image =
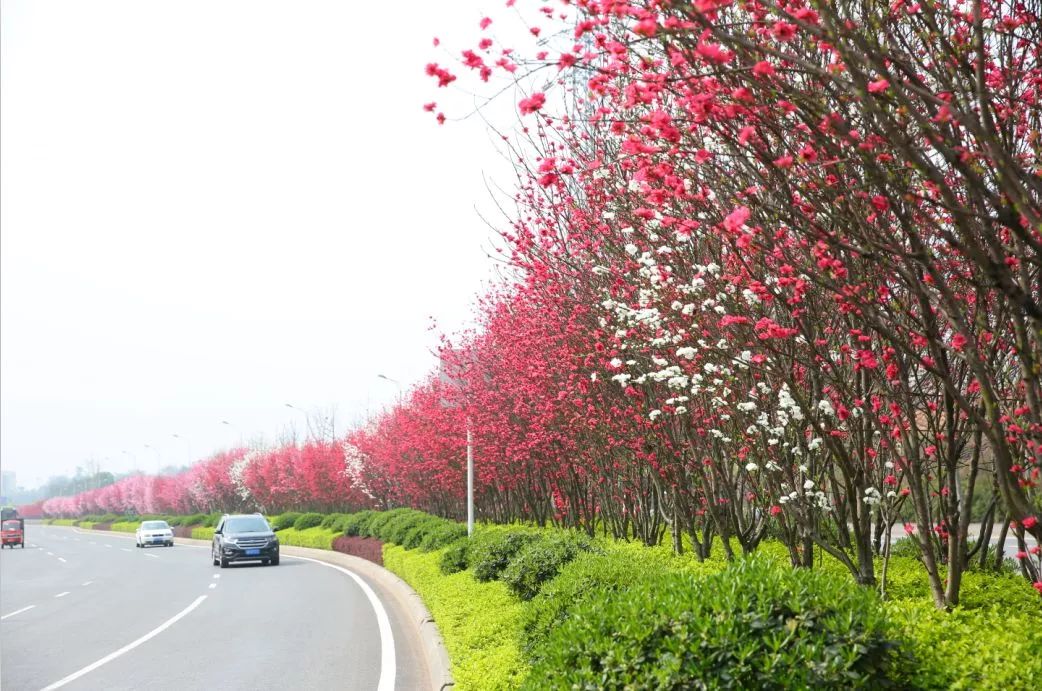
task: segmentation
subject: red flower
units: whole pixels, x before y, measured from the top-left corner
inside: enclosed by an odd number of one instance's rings
[[[1035,516],[1029,516],[1020,521],[1023,527],[1030,530],[1036,526],[1038,522]]]
[[[771,33],[774,37],[780,41],[790,41],[796,36],[796,26],[790,23],[779,21],[772,26]]]
[[[775,505],[770,508],[770,513],[772,516],[776,516],[782,513],[783,509],[779,506]]]
[[[884,92],[888,89],[890,85],[889,81],[884,78],[879,79],[869,83],[868,88],[869,93],[875,94]]]
[[[1032,584],[1032,585],[1041,596],[1042,594],[1042,581],[1040,581]]]
[[[541,92],[537,92],[530,97],[522,100],[519,103],[520,112],[525,115],[534,113],[541,109],[545,103],[545,95]]]
[[[492,21],[489,17],[485,17],[480,20],[479,26],[482,30],[486,29],[491,25]]]

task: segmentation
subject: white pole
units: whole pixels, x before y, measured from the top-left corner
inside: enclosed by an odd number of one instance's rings
[[[468,537],[473,536],[474,518],[473,481],[474,468],[473,461],[473,453],[472,434],[468,418],[466,431],[467,437],[467,519]]]

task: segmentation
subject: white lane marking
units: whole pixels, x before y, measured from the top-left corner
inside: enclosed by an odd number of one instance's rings
[[[190,613],[200,605],[208,596],[202,594],[194,602],[176,615],[148,633],[118,650],[46,687],[41,691],[52,691],[65,685],[89,673],[141,645],[159,634]]]
[[[127,548],[121,548],[120,547],[121,551],[129,552],[133,551],[131,549]]]
[[[20,609],[2,616],[0,616],[0,620],[4,620],[8,618],[29,610],[35,607],[35,605],[30,605]]]
[[[145,554],[145,556],[158,559],[159,557],[155,555],[149,554]]]
[[[69,594],[70,592],[71,591],[66,591],[53,596],[56,598],[60,598],[65,596]]]
[[[49,556],[54,556],[54,553],[49,551],[48,551],[45,553]]]
[[[104,546],[108,548],[112,548],[112,545],[110,544],[105,544]]]
[[[293,556],[288,558],[306,560],[327,567],[335,569],[351,577],[360,587],[374,609],[377,620],[381,643],[381,671],[377,691],[395,691],[396,659],[393,636],[388,616],[379,598],[368,584],[359,576],[346,568],[307,557]]]
[[[61,562],[66,563],[67,560],[65,558],[59,557],[58,556],[58,560]]]
[[[215,589],[217,586],[217,584],[215,583],[211,583],[209,586],[210,589]]]
[[[83,586],[88,586],[94,582],[92,581],[87,581],[81,584]]]

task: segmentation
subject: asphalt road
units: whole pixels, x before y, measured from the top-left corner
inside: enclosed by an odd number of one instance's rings
[[[284,554],[278,567],[244,564],[222,569],[211,564],[208,549],[191,546],[135,548],[133,536],[27,524],[27,548],[0,552],[0,686],[6,691],[52,689],[378,689],[382,691],[418,688],[425,669],[409,655],[394,655],[394,632],[408,623],[386,609],[374,591],[339,569]]]

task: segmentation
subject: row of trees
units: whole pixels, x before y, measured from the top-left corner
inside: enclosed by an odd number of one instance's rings
[[[299,445],[289,444],[267,449],[238,449],[217,453],[179,474],[164,476],[132,475],[103,487],[68,496],[52,498],[41,503],[43,511],[50,516],[80,516],[90,514],[189,514],[219,511],[258,510],[277,513],[291,508],[325,512],[358,510],[372,505],[370,499],[362,493],[347,472],[343,447],[338,441],[312,441]]]
[[[818,550],[834,556],[860,584],[886,582],[874,558],[889,554],[891,526],[903,522],[915,535],[937,607],[957,605],[962,573],[970,564],[996,565],[985,545],[1014,531],[1022,572],[1042,589],[1037,541],[1042,540],[1042,112],[1042,24],[1037,3],[995,1],[892,3],[698,0],[694,2],[586,0],[537,13],[535,49],[496,44],[490,19],[460,63],[483,80],[506,79],[528,90],[518,104],[523,127],[510,147],[520,175],[515,211],[501,239],[512,279],[478,304],[478,328],[444,344],[442,368],[395,407],[330,450],[330,461],[310,465],[298,448],[216,457],[185,474],[182,493],[197,510],[251,503],[262,508],[408,505],[449,516],[462,516],[467,434],[476,452],[478,516],[564,525],[657,543],[669,534],[677,550],[689,543],[696,554],[752,552],[768,536],[785,543],[794,565],[811,567]],[[456,81],[451,69],[432,62],[427,71],[444,87]]]

